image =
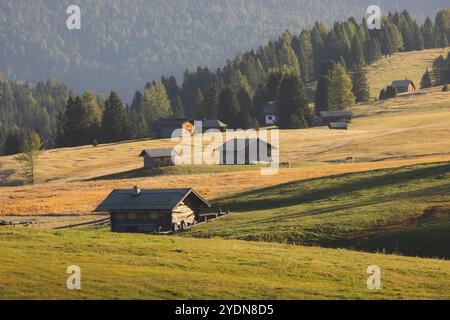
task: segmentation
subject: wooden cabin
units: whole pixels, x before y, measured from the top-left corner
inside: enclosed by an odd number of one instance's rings
[[[412,93],[416,91],[416,87],[412,80],[396,80],[392,82],[392,86],[396,87],[397,93]]]
[[[236,138],[228,141],[218,148],[214,150],[219,153],[219,163],[222,165],[230,165],[245,164],[245,165],[263,162],[272,162],[272,149],[276,147],[259,138],[236,139]]]
[[[188,226],[195,224],[200,220],[200,209],[211,207],[210,204],[192,189],[188,188],[180,189],[155,189],[141,190],[136,185],[133,189],[119,190],[115,190],[96,208],[95,212],[106,212],[110,214],[111,220],[111,232],[147,233],[164,232],[183,229]]]
[[[194,121],[183,118],[170,119],[168,118],[162,118],[164,119],[159,119],[151,123],[151,136],[156,139],[171,138],[174,131],[178,129],[184,129],[191,134],[195,133],[194,132]]]
[[[335,122],[346,122],[350,123],[352,120],[353,115],[352,112],[348,111],[322,111],[321,113],[320,111],[320,116],[322,119],[322,124],[328,127],[330,123]]]
[[[277,104],[274,101],[270,101],[265,104],[263,111],[264,121],[265,125],[272,125],[277,124],[279,117],[279,112]]]
[[[145,149],[140,153],[139,157],[142,157],[144,161],[144,168],[153,168],[169,166],[174,166],[175,164],[172,157],[172,153],[176,154],[174,149]]]

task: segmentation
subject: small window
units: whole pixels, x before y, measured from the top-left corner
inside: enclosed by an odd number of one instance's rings
[[[150,215],[150,219],[155,220],[157,220],[159,217],[158,213],[151,213]]]

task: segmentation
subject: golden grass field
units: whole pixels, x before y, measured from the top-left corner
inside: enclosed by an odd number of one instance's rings
[[[348,131],[331,131],[324,127],[301,130],[282,130],[280,136],[281,161],[291,161],[292,168],[279,170],[279,174],[272,176],[262,176],[257,168],[250,167],[241,171],[217,172],[194,174],[186,173],[130,179],[85,181],[85,179],[132,170],[142,167],[142,160],[137,156],[143,148],[171,147],[176,143],[169,140],[150,140],[101,145],[95,148],[90,146],[49,150],[43,152],[39,159],[37,176],[40,183],[33,186],[1,187],[0,200],[0,215],[19,214],[23,215],[69,213],[89,213],[113,188],[128,188],[137,184],[145,188],[180,187],[193,187],[210,199],[218,196],[230,194],[245,190],[297,180],[344,173],[450,160],[450,98],[448,93],[440,92],[439,88],[433,88],[393,99],[356,106],[354,112],[356,116]],[[0,158],[4,168],[13,168],[17,171],[11,180],[20,179],[20,167],[13,156]],[[349,164],[341,163],[348,156],[355,156],[356,163]]]
[[[378,97],[381,89],[391,84],[393,80],[402,80],[406,78],[412,80],[415,84],[417,88],[419,88],[421,79],[427,68],[431,69],[434,60],[441,55],[446,55],[449,51],[448,47],[445,50],[441,49],[431,49],[419,51],[395,53],[390,57],[382,59],[368,67],[368,78],[370,85],[371,93],[371,97]]]

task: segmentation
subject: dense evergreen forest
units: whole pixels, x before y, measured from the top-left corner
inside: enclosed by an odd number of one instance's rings
[[[129,101],[135,90],[147,81],[158,80],[162,74],[174,74],[179,81],[184,70],[204,65],[214,69],[222,65],[225,60],[236,55],[240,51],[247,51],[277,37],[286,29],[297,34],[304,28],[313,26],[316,19],[327,24],[353,16],[361,20],[369,4],[380,4],[383,13],[405,8],[422,23],[427,16],[434,16],[438,9],[448,7],[448,0],[406,0],[402,1],[378,0],[374,2],[356,0],[160,0],[3,0],[0,3],[0,72],[6,79],[27,81],[35,85],[39,81],[52,77],[62,81],[79,95],[87,89],[106,94],[111,90],[117,91],[120,96]],[[81,8],[81,31],[69,31],[65,24],[67,18],[66,9],[69,4],[78,4]]]
[[[300,128],[308,126],[308,122],[316,111],[349,109],[357,102],[368,100],[368,84],[365,75],[365,66],[374,62],[382,57],[400,51],[422,50],[426,48],[447,47],[450,36],[450,9],[439,11],[434,20],[427,18],[422,25],[415,21],[406,10],[383,17],[381,30],[368,30],[365,20],[358,22],[354,17],[342,22],[337,22],[330,28],[323,23],[317,23],[310,29],[304,29],[298,33],[285,31],[277,40],[272,40],[257,49],[239,54],[222,68],[211,70],[205,67],[199,67],[194,71],[185,71],[180,85],[174,76],[163,76],[161,80],[148,82],[144,89],[136,92],[130,106],[125,105],[117,93],[112,92],[108,98],[96,95],[89,91],[80,96],[75,96],[61,83],[51,80],[33,86],[12,81],[0,80],[0,141],[6,154],[19,152],[23,140],[34,130],[42,136],[46,146],[71,146],[102,142],[110,142],[149,136],[149,124],[156,119],[164,117],[218,118],[235,128],[258,127],[261,122],[261,112],[265,103],[270,100],[278,101],[280,111],[280,127],[285,128]],[[315,108],[310,108],[305,92],[305,85],[317,82]]]

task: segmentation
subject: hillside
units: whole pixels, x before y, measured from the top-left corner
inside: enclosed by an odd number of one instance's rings
[[[130,234],[114,234],[104,230],[93,229],[85,231],[40,231],[31,229],[3,228],[0,232],[0,244],[2,251],[0,258],[0,299],[448,299],[450,292],[450,262],[446,261],[375,254],[358,253],[349,251],[216,239],[185,239],[177,237],[154,236]],[[382,271],[382,290],[367,290],[367,267],[374,264],[379,265]],[[67,267],[74,264],[81,267],[81,290],[66,290]]]
[[[444,50],[440,49],[431,49],[419,51],[395,53],[390,57],[381,59],[368,67],[368,78],[370,85],[370,93],[372,98],[378,98],[381,89],[391,84],[393,80],[399,80],[408,79],[412,80],[419,89],[421,79],[426,69],[432,70],[432,66],[435,59],[441,55],[446,56],[450,50],[448,48]]]
[[[142,187],[183,187],[187,185],[197,188],[209,199],[246,190],[304,179],[316,178],[330,175],[450,160],[450,138],[448,128],[450,124],[450,101],[447,94],[435,88],[420,91],[413,95],[358,106],[355,111],[355,117],[349,131],[331,131],[326,128],[281,131],[281,161],[291,161],[291,168],[281,170],[277,176],[260,176],[259,167],[250,166],[227,168],[216,166],[184,166],[149,172],[140,170],[143,161],[138,156],[142,149],[168,147],[175,145],[169,140],[149,140],[103,145],[94,148],[90,146],[49,150],[43,152],[39,159],[37,173],[38,185],[21,187],[21,167],[13,156],[0,157],[0,172],[10,171],[11,175],[3,185],[0,195],[0,214],[86,213],[92,211],[101,200],[114,188],[127,188],[136,184]],[[342,164],[347,156],[355,156],[356,163]]]
[[[297,33],[304,27],[311,27],[317,19],[330,24],[339,19],[346,19],[352,15],[360,20],[365,14],[367,5],[355,0],[328,0],[318,1],[304,0],[260,1],[256,0],[223,2],[219,1],[180,0],[136,1],[81,1],[82,23],[80,31],[68,31],[65,25],[67,16],[65,12],[71,1],[59,1],[41,0],[37,1],[1,1],[0,6],[0,41],[2,45],[0,73],[8,79],[29,81],[33,83],[53,76],[62,81],[79,93],[87,88],[103,94],[116,89],[128,102],[136,89],[143,87],[146,82],[159,79],[164,74],[173,74],[180,77],[185,69],[206,66],[214,69],[239,52],[264,45],[268,40],[278,37],[285,29]],[[436,0],[430,3],[414,0],[404,4],[395,4],[390,1],[379,1],[384,12],[406,9],[421,22],[428,16],[433,17],[438,10],[449,4],[444,0]]]
[[[232,195],[213,201],[217,207],[229,209],[232,213],[228,216],[190,229],[188,235],[199,237],[213,237],[324,246],[329,247],[352,247],[402,254],[418,255],[432,257],[450,258],[450,162],[372,171],[361,173],[347,174],[293,182]]]

